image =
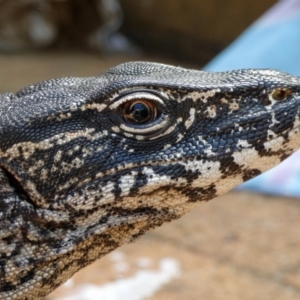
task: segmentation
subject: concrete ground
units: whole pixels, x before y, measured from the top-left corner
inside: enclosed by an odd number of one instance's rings
[[[156,300],[168,299],[173,300],[185,299],[194,300],[198,299],[213,300],[261,300],[293,300],[300,299],[300,233],[300,202],[293,199],[268,196],[245,192],[232,192],[209,202],[203,204],[179,220],[148,233],[133,244],[124,246],[76,274],[73,278],[46,298],[51,300],[74,299],[85,300],[81,298],[75,298],[74,293],[79,293],[78,287],[88,283],[106,287],[130,278],[136,278],[139,271],[144,270],[157,274],[161,268],[160,263],[167,258],[178,264],[177,273],[172,277],[156,288],[147,299]],[[112,66],[133,59],[128,57],[103,58],[99,56],[83,54],[41,54],[0,56],[0,92],[17,90],[25,85],[53,77],[71,76],[87,76],[97,74]],[[135,297],[140,287],[135,286],[130,292],[129,296],[104,298],[111,300],[121,300],[146,299]],[[153,283],[150,279],[142,284],[144,290]],[[95,294],[91,299],[101,299]],[[72,298],[65,298],[72,294]]]

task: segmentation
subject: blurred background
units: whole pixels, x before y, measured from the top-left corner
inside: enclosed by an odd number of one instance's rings
[[[117,64],[132,60],[145,60],[172,64],[191,68],[218,71],[240,68],[277,68],[300,76],[300,0],[265,1],[237,0],[84,0],[0,0],[0,92],[15,91],[26,85],[54,77],[96,75]],[[300,299],[300,232],[300,202],[295,200],[300,196],[300,155],[296,153],[287,163],[235,191],[202,205],[181,219],[149,233],[133,244],[124,246],[84,269],[45,299],[51,300],[138,300],[187,299],[225,300],[243,299],[248,300],[265,299]]]

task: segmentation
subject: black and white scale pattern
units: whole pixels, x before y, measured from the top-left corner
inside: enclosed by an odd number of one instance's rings
[[[207,201],[223,193],[278,164],[300,147],[300,79],[279,71],[271,70],[242,70],[220,73],[203,72],[148,62],[132,62],[123,64],[111,69],[97,77],[54,79],[24,88],[16,94],[9,93],[0,95],[0,299],[37,299],[43,297],[81,268],[124,243],[130,242],[148,230],[164,223],[178,218],[203,201]],[[126,111],[136,103],[146,105],[153,117],[150,121],[138,122]]]

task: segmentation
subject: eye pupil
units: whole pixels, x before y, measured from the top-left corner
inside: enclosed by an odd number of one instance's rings
[[[146,122],[148,119],[150,115],[150,113],[149,109],[147,105],[143,103],[136,103],[132,105],[130,109],[130,115],[134,121],[138,122],[139,123]]]
[[[129,101],[125,103],[122,109],[122,112],[123,118],[127,123],[140,125],[152,122],[153,121],[160,115],[160,111],[158,110],[157,105],[152,101],[150,101],[142,99],[136,99],[138,100]]]

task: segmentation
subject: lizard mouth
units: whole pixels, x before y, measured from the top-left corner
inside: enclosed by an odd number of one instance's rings
[[[215,153],[211,153],[202,158],[197,158],[196,155],[184,156],[179,157],[171,161],[155,161],[150,164],[145,162],[138,165],[124,165],[123,168],[119,168],[118,172],[120,176],[124,176],[129,173],[133,171],[138,171],[142,168],[149,168],[149,173],[154,168],[159,166],[166,167],[173,165],[190,162],[193,164],[193,161],[208,160],[214,162],[218,162],[220,157],[226,158],[227,157],[232,157],[233,154],[239,152],[246,151],[251,149],[256,150],[255,147],[262,145],[266,150],[264,155],[271,156],[277,156],[283,160],[285,158],[294,151],[300,147],[300,140],[293,136],[300,133],[300,125],[292,129],[287,129],[279,135],[260,144],[256,146],[249,144],[247,146],[226,151]],[[95,180],[100,180],[106,177],[111,175],[112,171],[106,172],[100,172],[95,176]],[[76,185],[76,189],[84,189],[86,184],[82,184],[77,186]],[[195,163],[194,171],[202,171],[199,169],[197,170],[197,163]],[[274,150],[271,150],[273,146]],[[259,152],[259,148],[257,151]]]
[[[220,151],[215,153],[211,152],[207,154],[201,158],[194,154],[190,155],[183,155],[169,161],[155,161],[150,164],[147,162],[142,163],[138,165],[124,165],[123,168],[118,169],[118,173],[119,172],[125,171],[125,173],[145,167],[152,168],[156,166],[163,166],[169,164],[175,164],[188,161],[206,159],[214,161],[218,161],[218,158],[231,156],[235,153],[244,151],[250,149],[254,149],[260,146],[265,146],[269,149],[267,154],[271,156],[277,155],[280,156],[285,157],[300,148],[300,139],[293,136],[300,133],[300,120],[298,125],[291,129],[287,129],[276,136],[261,143],[257,143],[257,145],[249,144],[245,143],[245,146],[233,149],[227,148],[227,150]],[[27,191],[26,185],[24,186],[9,170],[6,166],[2,165],[4,172],[8,179],[10,186],[14,188],[15,192],[23,199],[24,199],[33,206],[35,207],[39,206],[35,201],[30,192]],[[95,177],[95,179],[101,180],[101,177],[104,178],[112,174],[109,170],[105,172],[99,172]],[[284,149],[280,149],[279,150],[280,146],[276,146],[277,149],[272,150],[272,145],[280,145],[285,147]],[[80,189],[84,188],[85,184],[85,183],[78,185],[77,184],[76,189]]]

